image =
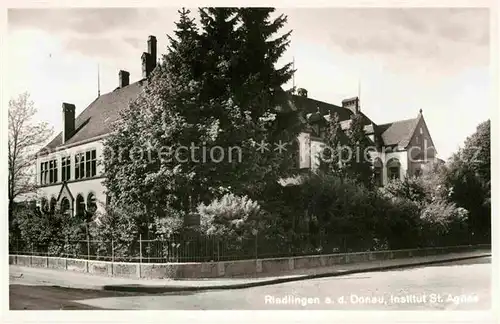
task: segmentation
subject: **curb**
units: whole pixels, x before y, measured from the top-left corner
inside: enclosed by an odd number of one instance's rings
[[[385,271],[397,269],[409,268],[417,266],[437,264],[458,261],[481,258],[488,257],[492,257],[491,253],[473,256],[452,258],[439,260],[425,261],[422,262],[373,267],[362,269],[357,269],[342,271],[338,271],[316,274],[278,278],[253,282],[234,284],[227,284],[208,286],[152,286],[130,285],[108,285],[100,286],[99,290],[123,292],[137,292],[154,294],[172,292],[180,292],[216,290],[222,290],[241,289],[276,284],[297,281],[329,277],[335,277],[353,274],[380,271]]]

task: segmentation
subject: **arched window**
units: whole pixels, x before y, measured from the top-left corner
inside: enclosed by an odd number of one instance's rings
[[[52,197],[50,201],[50,204],[49,209],[51,214],[54,214],[55,212],[57,203],[56,198]]]
[[[91,214],[89,215],[94,215],[97,209],[97,202],[94,193],[89,193],[87,197],[87,211]]]
[[[75,203],[76,203],[75,208],[76,208],[76,212],[75,215],[79,217],[83,217],[85,212],[85,202],[83,196],[79,194],[80,195],[77,195]]]
[[[398,159],[396,158],[391,158],[387,163],[387,175],[389,180],[398,179],[399,181],[400,177],[400,163]]]
[[[382,172],[383,164],[381,159],[377,157],[376,159],[375,157],[373,164],[374,180],[374,184],[377,186],[382,186],[383,184]]]
[[[69,200],[65,197],[64,197],[61,202],[61,213],[64,214],[69,214],[71,210],[70,209],[70,204]]]

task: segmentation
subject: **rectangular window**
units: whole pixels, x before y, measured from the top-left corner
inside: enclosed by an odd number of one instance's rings
[[[45,168],[44,183],[47,184],[49,179],[48,178],[49,171],[48,170],[49,167],[48,162],[43,163],[45,164]]]
[[[40,166],[40,184],[43,185],[56,183],[58,180],[58,174],[57,161],[55,160],[51,160],[46,162],[42,162]]]
[[[91,166],[90,164],[91,170],[91,175],[89,176],[93,177],[96,176],[97,167],[96,158],[96,150],[92,150],[91,153],[91,160],[90,158]]]
[[[96,176],[96,149],[85,152],[76,154],[75,157],[75,179],[79,179],[88,178]]]
[[[58,181],[58,169],[57,160],[53,160],[54,166],[54,183],[57,183]]]
[[[85,155],[84,153],[80,153],[80,160],[79,169],[80,177],[81,179],[85,177]]]
[[[90,151],[87,151],[85,155],[85,159],[86,163],[85,168],[85,177],[90,177]]]
[[[45,176],[46,166],[45,168],[46,163],[44,162],[43,161],[40,165],[40,184],[42,185],[46,184],[46,180]]]
[[[75,179],[79,179],[79,156],[77,153],[75,156]]]
[[[71,161],[70,156],[66,156],[68,157],[64,157],[61,159],[62,175],[62,181],[67,181],[71,179]]]
[[[53,177],[54,174],[53,170],[54,172],[53,165],[53,161],[49,161],[49,183],[53,183]]]

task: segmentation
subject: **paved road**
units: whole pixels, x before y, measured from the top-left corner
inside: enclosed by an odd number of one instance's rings
[[[46,286],[35,286],[23,285],[22,278],[11,279],[10,292],[10,309],[128,309],[132,310],[147,309],[153,310],[174,309],[186,310],[197,309],[211,310],[234,309],[286,310],[295,309],[348,310],[430,310],[434,309],[459,310],[487,310],[491,308],[491,258],[482,258],[451,263],[393,271],[365,273],[336,277],[299,281],[244,289],[195,292],[179,292],[159,294],[140,294],[85,290]]]

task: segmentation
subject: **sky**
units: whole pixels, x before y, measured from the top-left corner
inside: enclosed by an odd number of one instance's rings
[[[491,117],[489,10],[481,8],[289,8],[277,10],[276,14],[285,14],[289,19],[282,32],[293,30],[290,45],[278,65],[293,61],[297,70],[294,80],[296,86],[308,89],[308,97],[339,105],[343,99],[359,95],[362,111],[377,124],[416,117],[421,108],[440,158],[447,159],[475,130],[477,125]],[[131,83],[141,78],[141,53],[146,51],[148,34],[157,36],[159,54],[164,53],[168,44],[167,35],[171,35],[178,16],[176,8],[132,8],[60,9],[8,9],[8,94],[12,98],[25,91],[29,92],[38,110],[37,119],[47,122],[54,127],[55,135],[62,129],[62,102],[75,103],[77,115],[97,97],[99,70],[101,95],[118,87],[118,71],[122,69],[130,72]]]

